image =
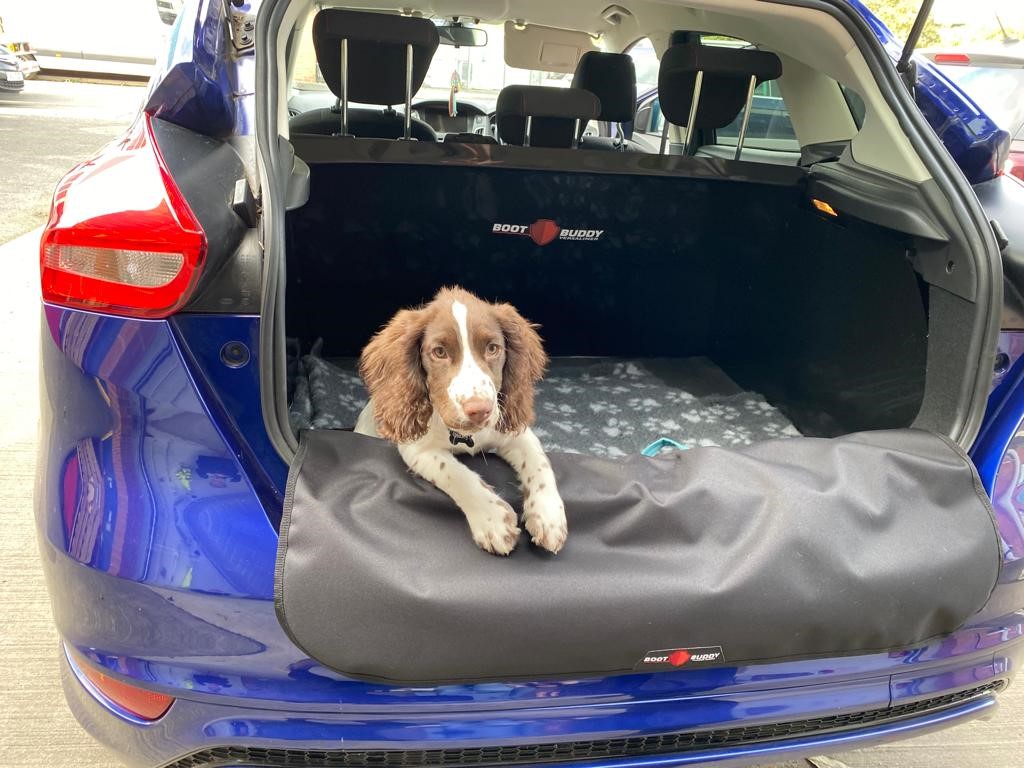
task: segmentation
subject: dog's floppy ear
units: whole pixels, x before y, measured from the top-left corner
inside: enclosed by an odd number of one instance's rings
[[[363,350],[360,361],[360,373],[372,399],[376,426],[381,437],[397,443],[408,443],[421,437],[427,432],[432,412],[425,375],[420,362],[420,344],[428,319],[428,309],[400,310],[386,326],[375,335]]]
[[[506,357],[499,400],[501,411],[501,418],[496,429],[505,433],[518,434],[534,422],[534,384],[543,377],[548,360],[535,325],[524,319],[511,304],[498,304],[493,306],[505,339]]]

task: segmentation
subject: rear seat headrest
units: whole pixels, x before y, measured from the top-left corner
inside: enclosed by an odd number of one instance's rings
[[[658,81],[660,107],[667,120],[678,125],[685,125],[688,120],[698,71],[704,72],[703,81],[694,128],[721,128],[732,122],[744,107],[751,75],[759,83],[781,77],[782,69],[780,58],[773,53],[752,49],[736,49],[688,43],[671,46],[661,58]]]
[[[570,148],[574,144],[576,120],[583,122],[597,118],[601,111],[601,103],[598,97],[590,91],[581,89],[520,85],[513,85],[504,87],[499,94],[496,107],[496,123],[499,137],[507,144],[524,145],[526,130],[526,118],[531,117],[530,146]]]
[[[588,51],[582,55],[577,65],[572,82],[572,87],[587,90],[595,94],[600,100],[601,110],[597,119],[610,122],[629,123],[635,118],[637,94],[635,68],[633,60],[628,54]]]
[[[412,93],[416,92],[421,86],[432,58],[439,44],[439,36],[435,26],[429,19],[380,13],[325,8],[316,15],[313,25],[313,41],[320,70],[327,85],[336,96],[341,97],[340,51],[342,39],[348,39],[348,101],[367,104],[391,105],[404,103],[406,87],[406,45],[413,44]]]

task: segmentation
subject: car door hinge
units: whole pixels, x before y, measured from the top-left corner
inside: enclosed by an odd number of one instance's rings
[[[245,4],[242,0],[227,0],[228,20],[228,33],[236,55],[251,54],[254,48],[255,38],[256,14],[247,12],[244,8]]]

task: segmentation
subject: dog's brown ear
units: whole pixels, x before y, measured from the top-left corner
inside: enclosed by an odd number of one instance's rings
[[[534,384],[543,377],[548,360],[535,325],[524,319],[511,304],[496,304],[494,308],[504,335],[506,347],[506,356],[499,399],[501,416],[497,429],[505,433],[519,434],[534,422]]]
[[[432,412],[425,375],[420,362],[420,344],[428,319],[428,309],[399,311],[386,326],[375,335],[363,350],[360,361],[360,373],[372,399],[376,426],[381,437],[397,443],[408,443],[421,437],[427,432]]]

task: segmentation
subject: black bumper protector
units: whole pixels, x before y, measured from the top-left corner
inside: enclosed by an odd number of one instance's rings
[[[765,442],[739,450],[699,448],[655,460],[638,456],[619,461],[559,454],[550,456],[568,512],[570,535],[564,552],[552,557],[523,540],[508,559],[488,555],[474,547],[461,514],[444,494],[407,471],[392,444],[345,431],[305,431],[289,478],[276,574],[276,606],[280,621],[293,640],[315,660],[354,678],[403,684],[576,677],[850,654],[906,647],[956,630],[985,604],[996,582],[1000,559],[999,539],[989,501],[968,458],[946,439],[918,430],[867,432],[834,439],[804,438]],[[511,469],[495,456],[468,462],[519,510],[520,498]]]

